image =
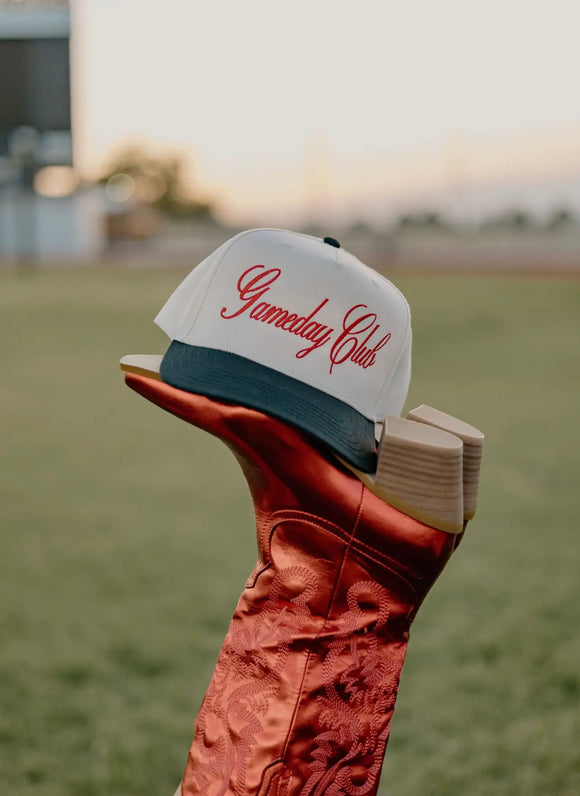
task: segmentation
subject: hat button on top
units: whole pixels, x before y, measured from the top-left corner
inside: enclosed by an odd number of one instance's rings
[[[335,238],[326,236],[328,237],[324,237],[323,242],[336,248],[341,248],[340,244]]]

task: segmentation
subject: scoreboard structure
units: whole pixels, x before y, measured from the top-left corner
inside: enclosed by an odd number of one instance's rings
[[[13,159],[24,147],[32,151],[29,155],[38,167],[49,165],[72,165],[73,152],[71,114],[70,43],[70,13],[67,7],[0,7],[0,158]]]

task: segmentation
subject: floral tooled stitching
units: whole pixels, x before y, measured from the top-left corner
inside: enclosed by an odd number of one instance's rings
[[[242,597],[244,619],[237,610],[217,661],[213,678],[201,708],[190,753],[192,763],[189,783],[192,793],[210,793],[221,796],[227,791],[243,795],[247,765],[272,699],[276,697],[279,687],[279,676],[286,666],[292,639],[310,619],[308,602],[317,590],[317,578],[307,567],[291,566],[274,573],[267,597],[253,602],[250,596]]]
[[[295,510],[284,510],[271,515],[278,522],[289,519],[304,524],[308,524],[318,529],[323,528],[344,541],[350,542],[351,548],[363,556],[387,569],[406,583],[412,591],[414,596],[417,597],[417,590],[409,578],[417,578],[413,571],[388,555],[365,543],[359,538],[352,538],[349,532],[315,515]]]
[[[254,588],[258,579],[261,574],[270,568],[273,565],[260,559],[258,559],[253,569],[248,578],[246,583],[245,588],[248,589]]]
[[[389,616],[389,602],[386,590],[374,581],[359,581],[348,589],[346,611],[339,620],[340,630],[330,644],[322,666],[324,693],[318,697],[320,730],[316,736],[309,766],[310,774],[301,792],[301,796],[338,795],[361,796],[374,791],[381,769],[385,746],[395,702],[402,661],[394,658],[383,637]]]

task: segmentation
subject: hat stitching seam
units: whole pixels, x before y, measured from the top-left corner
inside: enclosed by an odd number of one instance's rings
[[[377,414],[378,410],[377,408],[379,403],[385,392],[390,389],[397,374],[397,370],[407,347],[407,343],[409,339],[411,326],[410,321],[410,313],[408,313],[405,334],[401,345],[395,360],[391,369],[390,378],[384,382],[373,408],[373,417]]]
[[[255,230],[249,230],[238,234],[234,238],[229,241],[229,245],[223,251],[219,259],[214,266],[212,275],[202,300],[199,305],[197,312],[190,324],[186,332],[183,336],[188,336],[195,325],[202,310],[213,285],[216,275],[219,270],[224,258],[226,255],[239,240],[250,234]]]

